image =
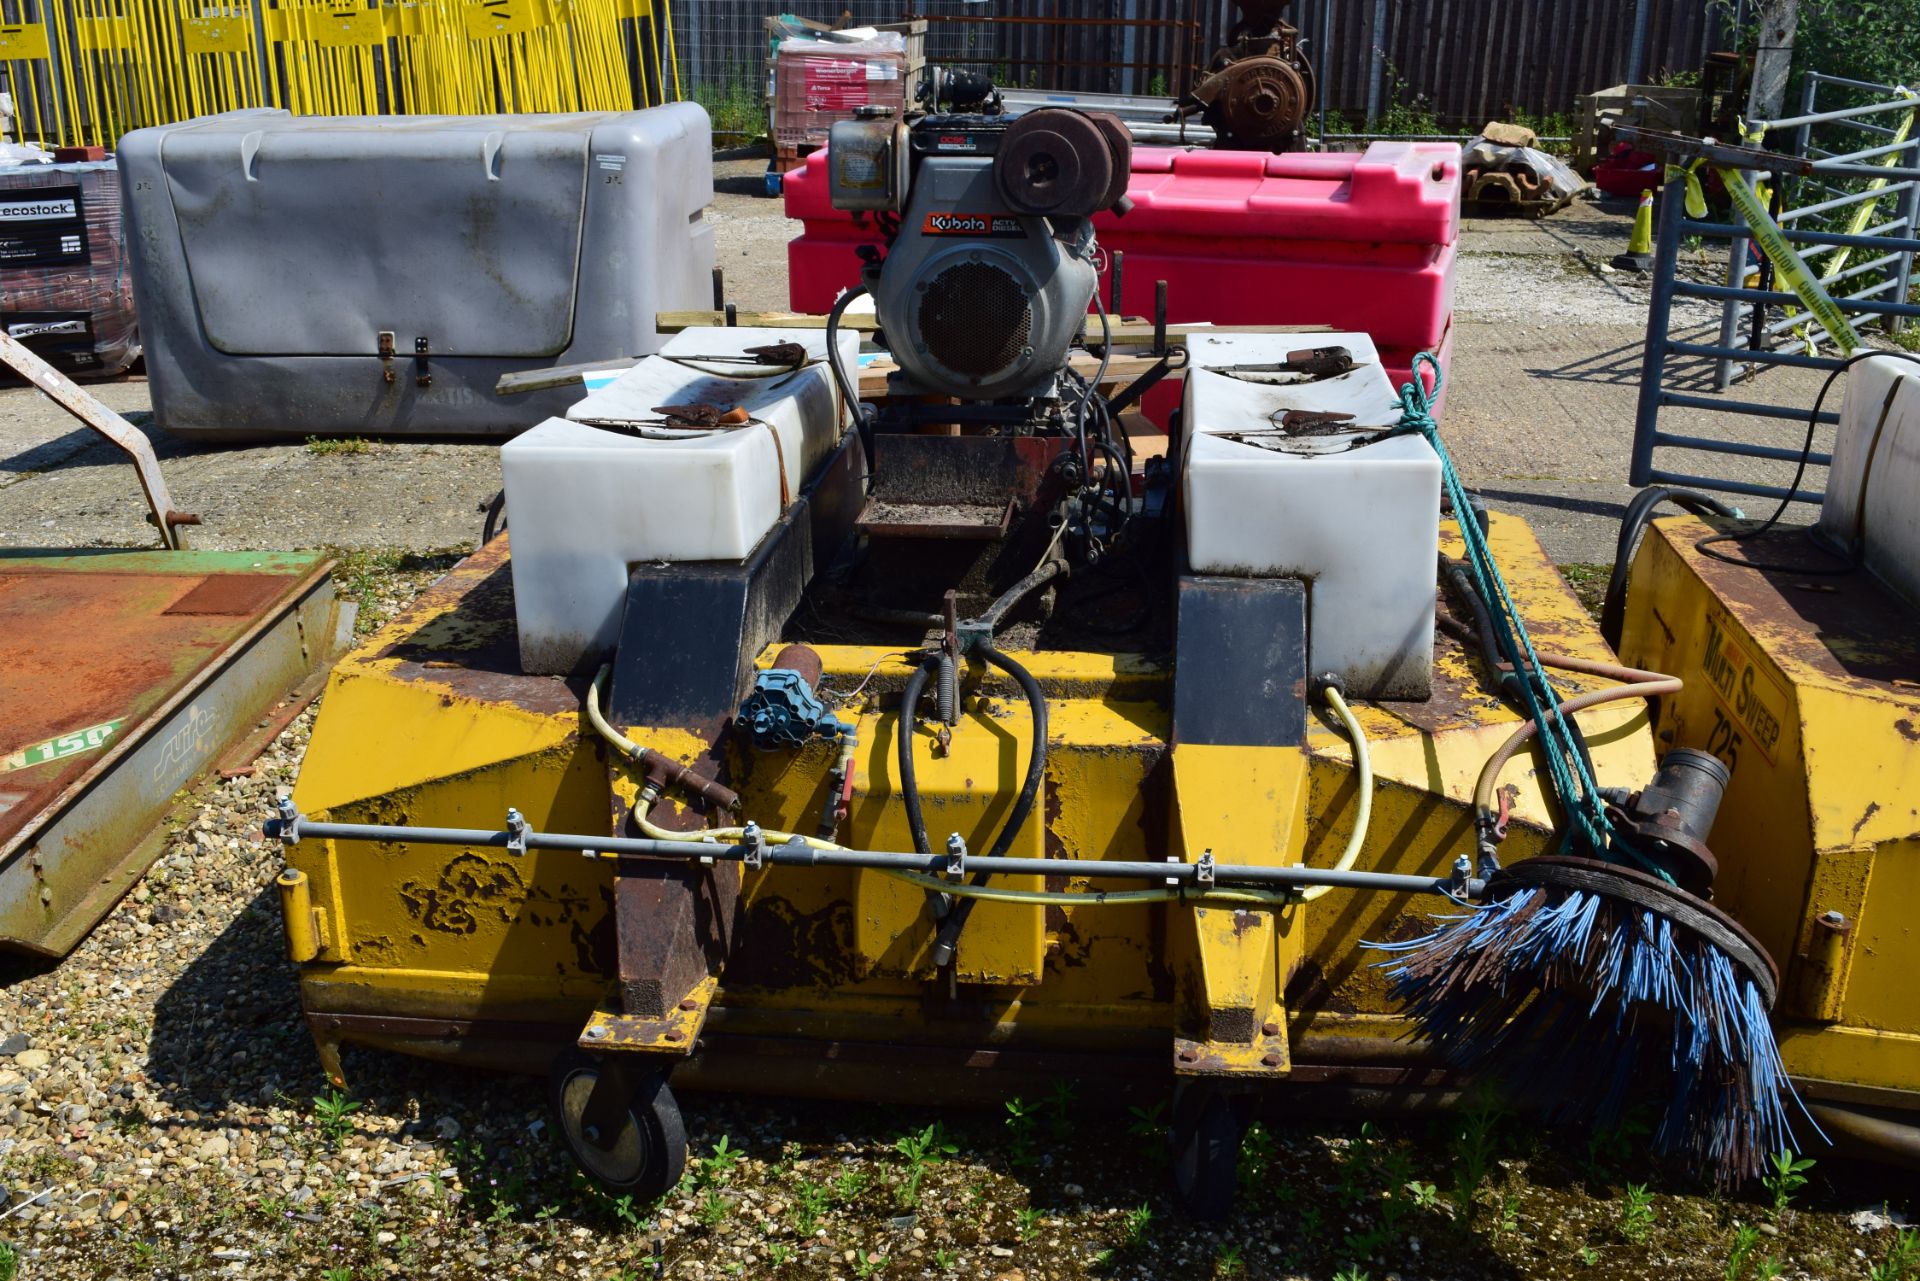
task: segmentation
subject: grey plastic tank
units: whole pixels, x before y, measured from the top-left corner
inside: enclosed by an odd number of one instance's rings
[[[128,251],[157,422],[180,435],[222,438],[325,434],[506,436],[565,411],[579,387],[501,397],[493,389],[503,373],[647,354],[658,349],[657,311],[711,306],[714,248],[703,212],[713,196],[709,121],[700,106],[680,103],[629,113],[455,117],[296,117],[279,110],[241,111],[127,134],[119,143]]]

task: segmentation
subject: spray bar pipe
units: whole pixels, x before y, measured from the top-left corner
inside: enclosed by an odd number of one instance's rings
[[[435,845],[500,847],[516,854],[535,849],[575,852],[592,857],[639,857],[739,861],[750,865],[848,867],[962,879],[972,874],[1097,876],[1101,878],[1145,880],[1205,891],[1217,888],[1297,889],[1318,886],[1398,893],[1428,893],[1459,899],[1481,897],[1486,882],[1467,877],[1460,866],[1451,878],[1348,870],[1216,864],[1208,854],[1197,862],[1082,861],[1073,859],[972,856],[962,849],[940,854],[818,849],[799,841],[775,844],[757,838],[757,829],[750,824],[748,838],[735,843],[674,841],[533,832],[516,811],[511,811],[506,831],[309,821],[283,800],[280,818],[265,823],[264,834],[289,846],[310,839],[404,842]]]

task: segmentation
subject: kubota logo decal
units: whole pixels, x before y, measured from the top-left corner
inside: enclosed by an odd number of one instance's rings
[[[1026,237],[1026,232],[1017,217],[967,213],[931,213],[926,216],[922,230],[925,235],[938,235],[990,237]]]

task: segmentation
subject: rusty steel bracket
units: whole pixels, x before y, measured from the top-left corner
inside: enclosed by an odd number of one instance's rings
[[[397,380],[393,364],[396,352],[394,331],[379,331],[378,336],[378,355],[383,364],[383,378],[385,383],[391,385]]]
[[[136,469],[149,509],[149,521],[158,528],[165,548],[178,551],[186,546],[180,527],[200,524],[199,516],[175,510],[151,444],[144,434],[6,332],[0,330],[0,359],[86,426],[100,434],[128,455]]]
[[[428,361],[430,350],[429,337],[419,335],[415,340],[415,382],[417,387],[424,388],[431,386],[432,378]]]
[[[1284,1019],[1284,1008],[1276,1005],[1250,1041],[1246,1043],[1182,1038],[1176,1036],[1173,1041],[1173,1070],[1177,1076],[1248,1077],[1269,1077],[1288,1074],[1292,1066]]]
[[[603,1007],[596,1009],[579,1035],[577,1043],[585,1049],[663,1053],[684,1056],[693,1054],[718,988],[718,977],[710,975],[695,985],[692,990],[662,1017],[652,1018],[625,1014],[616,1009]]]

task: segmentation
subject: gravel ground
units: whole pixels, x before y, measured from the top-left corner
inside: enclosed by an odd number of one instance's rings
[[[349,1096],[326,1087],[303,1024],[271,884],[281,860],[256,827],[275,793],[293,783],[314,713],[305,714],[265,752],[252,775],[215,784],[185,801],[167,854],[63,965],[14,969],[0,989],[0,1276],[83,1278],[255,1277],[305,1281],[371,1281],[377,1277],[978,1278],[1000,1281],[1245,1277],[1316,1281],[1502,1281],[1523,1278],[1698,1278],[1909,1281],[1920,1273],[1920,1247],[1896,1227],[1914,1189],[1876,1169],[1823,1162],[1780,1209],[1765,1188],[1726,1198],[1643,1156],[1642,1134],[1559,1135],[1481,1101],[1461,1114],[1392,1124],[1265,1118],[1247,1145],[1240,1210],[1225,1224],[1200,1227],[1169,1206],[1159,1110],[1117,1116],[1084,1108],[1071,1093],[1014,1102],[1004,1114],[883,1110],[689,1096],[685,1102],[694,1159],[681,1186],[655,1206],[608,1198],[577,1177],[551,1135],[539,1082],[348,1051]],[[456,553],[355,555],[340,572],[371,628],[447,568]]]

